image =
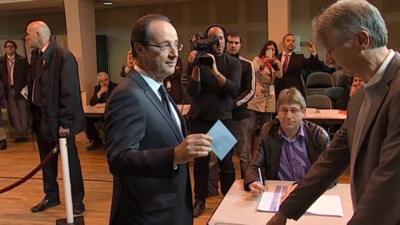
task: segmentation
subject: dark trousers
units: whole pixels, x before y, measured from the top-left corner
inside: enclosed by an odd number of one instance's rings
[[[209,171],[209,164],[210,156],[199,158],[195,159],[194,164],[194,184],[195,198],[205,200],[207,196],[208,187]],[[218,159],[218,163],[220,170],[219,177],[220,175],[221,188],[221,192],[225,195],[235,180],[235,171],[232,159],[233,148],[225,157],[222,161]],[[207,133],[209,129],[213,126],[216,121],[191,119],[191,133]],[[232,131],[232,120],[221,120],[228,129]]]
[[[73,202],[82,202],[84,197],[84,187],[82,174],[80,162],[75,142],[75,136],[67,137],[67,144],[70,176],[71,184],[72,198]],[[51,200],[59,200],[59,189],[57,181],[58,169],[58,155],[49,161],[47,165],[42,168],[43,178],[43,189],[45,193],[45,198]],[[40,133],[36,133],[37,142],[39,148],[40,160],[43,161],[50,151],[54,148],[58,141],[49,141],[48,136]],[[39,110],[35,110],[33,119],[34,125],[37,129],[40,125],[40,114]]]
[[[86,117],[86,134],[88,139],[93,142],[102,143],[95,125],[97,123],[103,122],[103,118],[90,117]]]

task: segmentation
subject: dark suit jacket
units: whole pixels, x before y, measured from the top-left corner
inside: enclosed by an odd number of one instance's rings
[[[108,89],[108,91],[102,94],[100,98],[97,97],[97,93],[98,93],[101,87],[98,85],[95,86],[93,95],[89,102],[91,106],[93,106],[99,103],[106,103],[108,98],[113,90],[117,85],[117,84],[110,81]]]
[[[244,182],[246,191],[248,189],[248,185],[253,182],[259,180],[258,168],[261,168],[264,179],[271,180],[278,180],[278,171],[280,166],[280,162],[282,149],[282,139],[278,134],[280,126],[279,119],[275,119],[263,125],[260,135],[261,137],[261,147],[254,152],[251,162],[246,172],[245,180]],[[311,122],[304,120],[304,126],[305,142],[309,159],[312,165],[317,159],[321,152],[326,148],[329,143],[329,135],[323,128]]]
[[[14,86],[16,93],[20,93],[20,92],[27,84],[27,80],[28,64],[27,59],[17,54],[15,54],[15,61],[13,78],[14,82]],[[8,68],[7,67],[7,57],[5,53],[0,59],[0,75],[1,81],[3,84],[5,88],[9,88]]]
[[[310,58],[305,58],[303,54],[297,54],[293,52],[290,57],[289,64],[286,73],[284,73],[282,78],[275,78],[275,84],[276,96],[278,96],[280,92],[284,89],[292,87],[296,88],[301,92],[304,97],[305,95],[305,87],[304,82],[301,75],[302,71],[306,69],[315,71],[323,68],[323,63],[318,60],[318,57],[310,56]],[[281,60],[283,54],[279,54],[277,59]]]
[[[189,225],[193,224],[192,213],[192,205],[191,188],[187,164],[179,165],[177,170],[173,169],[174,149],[183,139],[187,132],[185,123],[175,105],[175,109],[179,115],[182,126],[182,134],[170,115],[163,107],[161,102],[138,72],[133,71],[115,88],[108,101],[105,114],[106,142],[109,168],[114,177],[113,194],[110,225],[145,225],[149,224],[160,225],[170,224],[183,225]]]
[[[400,56],[397,52],[386,70],[383,79],[374,90],[372,105],[369,111],[364,128],[361,132],[361,143],[359,149],[351,149],[353,142],[358,113],[365,94],[364,89],[356,93],[350,100],[348,107],[348,117],[341,129],[336,133],[329,147],[324,151],[294,192],[285,200],[279,209],[290,218],[298,219],[306,210],[326,189],[333,180],[340,176],[345,169],[350,166],[352,199],[353,203],[354,214],[348,224],[355,225],[400,225],[400,194],[399,190],[400,182],[400,122],[399,118],[400,112]]]
[[[85,129],[85,119],[81,99],[80,90],[80,86],[77,61],[71,52],[61,47],[52,39],[50,44],[43,54],[44,64],[37,63],[39,54],[37,49],[32,52],[31,64],[28,89],[29,94],[28,99],[33,107],[32,98],[33,79],[35,78],[40,90],[39,93],[41,106],[39,106],[41,113],[41,118],[42,122],[40,127],[34,127],[34,131],[51,142],[58,141],[58,136],[59,126],[70,129],[71,135],[74,135]],[[39,70],[35,66],[41,66],[43,71],[41,75],[36,78],[34,73]]]

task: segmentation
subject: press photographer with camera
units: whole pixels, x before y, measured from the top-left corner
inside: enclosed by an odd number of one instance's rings
[[[241,64],[239,60],[229,55],[225,52],[226,40],[226,33],[224,27],[217,25],[211,25],[206,30],[205,35],[208,39],[203,39],[197,40],[193,47],[195,48],[189,55],[188,60],[189,64],[188,69],[189,78],[188,83],[188,92],[192,99],[191,114],[190,124],[192,133],[206,133],[217,120],[221,120],[228,129],[232,130],[232,109],[234,105],[234,99],[238,96],[240,91],[241,69]],[[194,165],[194,171],[195,185],[194,189],[195,195],[195,199],[193,216],[196,217],[202,214],[205,209],[205,201],[207,194],[209,171],[208,163],[211,157],[208,156],[201,159],[196,159]],[[220,170],[221,192],[226,195],[235,178],[235,172],[232,160],[232,150],[224,159],[218,162]]]

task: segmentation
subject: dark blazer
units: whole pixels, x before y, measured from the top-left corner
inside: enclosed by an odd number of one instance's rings
[[[133,70],[114,90],[107,103],[105,117],[107,157],[110,171],[114,176],[112,205],[110,221],[110,225],[145,225],[149,224],[160,225],[170,224],[183,225],[189,225],[193,224],[192,213],[192,201],[191,188],[187,164],[178,165],[176,171],[173,166],[174,154],[174,147],[180,143],[187,134],[186,125],[175,104],[175,109],[179,115],[182,126],[183,135],[170,115],[164,108],[160,100],[147,84],[140,74]]]
[[[361,143],[357,149],[352,149],[358,114],[365,95],[365,88],[358,91],[350,100],[348,107],[348,118],[340,129],[335,135],[330,145],[321,155],[298,186],[279,208],[288,218],[298,219],[306,210],[326,189],[332,181],[341,175],[346,168],[350,167],[351,189],[354,213],[348,224],[355,225],[400,225],[400,194],[399,190],[400,182],[400,122],[399,118],[400,112],[400,56],[397,52],[386,69],[383,79],[375,88],[371,106],[368,113],[364,128],[361,132]]]
[[[301,74],[303,70],[310,70],[315,71],[323,68],[323,63],[318,60],[318,57],[314,57],[312,54],[309,58],[305,58],[303,54],[297,54],[293,52],[290,57],[289,64],[286,73],[283,74],[282,78],[275,78],[275,91],[277,97],[282,89],[293,87],[297,88],[301,92],[304,97],[305,95],[305,85]],[[281,60],[283,54],[279,54],[277,59]]]
[[[17,54],[15,54],[15,61],[13,78],[14,82],[14,88],[16,92],[16,93],[20,93],[21,90],[27,85],[27,81],[28,63],[26,58],[21,56]],[[5,53],[0,59],[0,75],[1,81],[6,89],[9,88],[8,68],[7,67],[7,56]]]
[[[246,191],[248,189],[248,185],[253,182],[259,180],[258,168],[261,168],[264,179],[271,180],[278,180],[278,173],[282,149],[282,139],[279,134],[280,123],[278,119],[275,119],[263,125],[260,135],[261,137],[261,147],[254,152],[251,162],[246,172],[245,180],[244,182]],[[323,128],[309,121],[303,120],[304,125],[305,143],[310,161],[312,165],[318,158],[319,154],[329,145],[329,135]]]
[[[93,106],[99,103],[106,103],[108,98],[113,90],[117,85],[117,84],[110,81],[108,89],[108,91],[102,94],[100,98],[97,97],[97,93],[98,93],[101,87],[102,86],[98,85],[95,86],[93,95],[90,100],[90,105]]]
[[[81,101],[80,86],[77,61],[71,52],[61,47],[52,39],[50,44],[43,54],[44,64],[38,63],[39,51],[35,49],[32,53],[30,73],[29,77],[28,96],[29,101],[32,105],[33,72],[38,70],[37,66],[40,66],[43,71],[42,75],[36,78],[39,89],[41,117],[42,122],[40,127],[33,128],[36,133],[45,137],[50,141],[58,141],[59,126],[66,128],[70,128],[71,135],[75,135],[85,129],[85,118]]]

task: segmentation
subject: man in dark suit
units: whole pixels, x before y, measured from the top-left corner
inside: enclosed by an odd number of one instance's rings
[[[89,104],[96,107],[104,108],[109,96],[110,96],[113,89],[118,85],[110,81],[109,75],[105,72],[99,72],[97,75],[97,81],[98,85],[95,86],[92,98],[90,100]],[[86,133],[87,137],[92,144],[86,148],[89,152],[97,149],[103,145],[102,141],[99,135],[95,125],[97,123],[103,123],[103,118],[93,117],[86,117]]]
[[[110,170],[114,177],[112,206],[110,220],[110,225],[143,225],[148,224],[161,225],[170,224],[189,225],[193,224],[191,187],[187,162],[194,158],[207,156],[211,150],[211,137],[204,134],[193,134],[188,136],[185,123],[175,104],[163,85],[163,80],[168,76],[174,73],[179,51],[183,46],[179,43],[176,31],[169,19],[161,15],[147,15],[137,20],[132,31],[131,42],[132,50],[136,63],[135,69],[115,88],[107,103],[105,117],[107,157]]]
[[[31,107],[33,122],[33,131],[36,135],[41,162],[48,155],[53,148],[58,144],[59,138],[64,137],[67,139],[67,143],[73,205],[73,214],[80,214],[84,212],[85,208],[83,203],[84,191],[83,181],[80,163],[75,142],[75,135],[80,132],[85,128],[85,123],[80,93],[80,87],[77,61],[71,52],[59,46],[51,35],[48,25],[41,21],[34,21],[27,26],[25,38],[30,48],[34,49],[32,53],[28,91],[29,93],[28,98]],[[54,157],[42,168],[43,174],[43,185],[45,196],[43,200],[30,210],[35,213],[60,204],[59,195],[59,190],[57,181],[58,157]]]
[[[0,77],[2,82],[5,89],[8,112],[9,117],[11,121],[11,126],[13,127],[14,133],[15,142],[20,142],[27,141],[28,133],[28,124],[27,105],[27,101],[21,93],[21,91],[27,84],[27,78],[28,64],[27,59],[23,57],[16,53],[17,46],[15,42],[10,40],[8,40],[4,43],[4,47],[6,52],[3,57],[0,58]]]
[[[307,47],[311,54],[309,58],[305,58],[303,54],[298,54],[294,52],[295,46],[295,38],[294,34],[288,33],[283,38],[283,52],[277,56],[280,61],[281,59],[282,68],[281,66],[283,77],[281,78],[275,79],[275,83],[276,97],[284,89],[294,87],[301,92],[304,97],[305,95],[305,87],[304,82],[302,76],[302,71],[307,70],[315,71],[323,69],[323,63],[318,60],[317,52],[315,47],[312,42],[308,42]]]
[[[387,48],[388,32],[383,19],[378,9],[367,1],[341,0],[328,7],[321,15],[316,18],[313,27],[313,33],[317,41],[327,49],[326,62],[347,74],[353,77],[358,76],[365,82],[365,86],[351,97],[348,106],[348,117],[341,129],[336,133],[328,148],[323,152],[297,187],[281,205],[279,211],[270,221],[267,225],[279,225],[286,224],[287,218],[298,219],[317,198],[350,166],[351,193],[354,212],[348,224],[353,225],[400,225],[400,194],[398,190],[400,185],[400,122],[398,118],[400,114],[400,54]]]

